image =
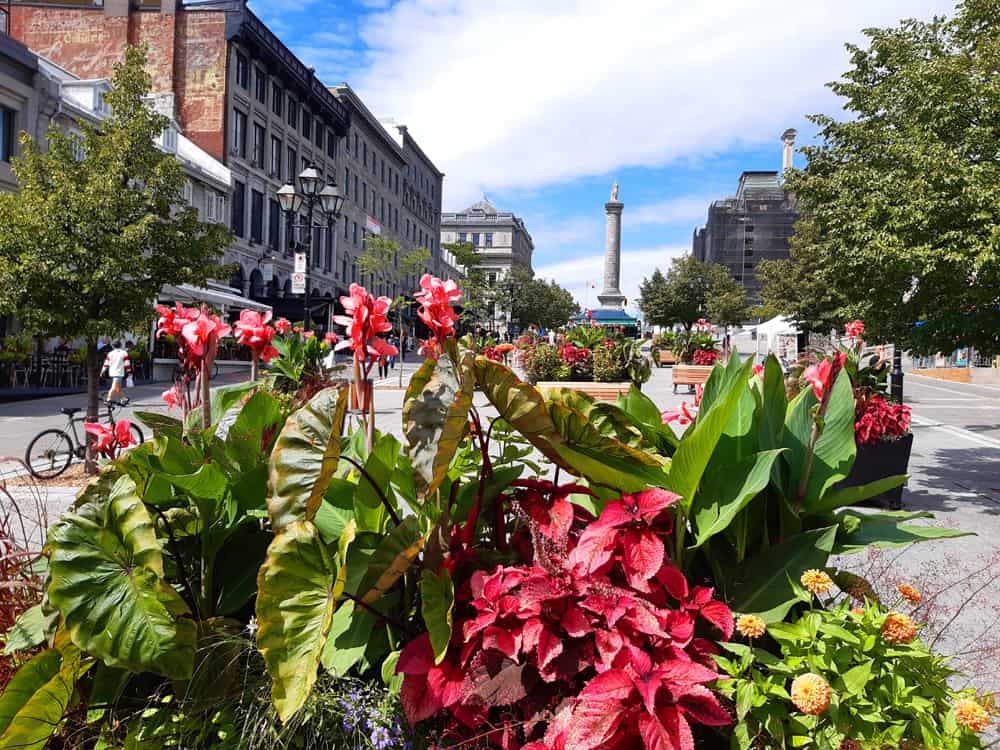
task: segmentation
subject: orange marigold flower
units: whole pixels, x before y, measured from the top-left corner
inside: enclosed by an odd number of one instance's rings
[[[897,586],[897,591],[910,603],[916,605],[922,600],[922,595],[918,590],[911,586],[904,584]]]
[[[852,614],[858,617],[863,617],[865,609],[861,607],[855,607],[851,609]]]
[[[801,584],[808,590],[814,594],[819,595],[825,594],[829,592],[833,586],[833,582],[829,575],[823,571],[815,569],[811,569],[804,572],[800,579]]]
[[[831,696],[831,688],[823,677],[814,673],[807,673],[794,679],[791,688],[791,699],[796,708],[804,713],[812,715],[819,715],[828,708]]]
[[[910,618],[906,614],[892,612],[887,615],[881,629],[881,634],[884,640],[890,643],[897,644],[903,644],[911,642],[917,636],[917,627]]]
[[[747,638],[760,638],[766,633],[766,626],[763,620],[759,617],[755,615],[742,615],[737,619],[735,627],[737,631],[743,636]]]
[[[979,733],[983,732],[990,727],[991,721],[989,714],[984,707],[975,701],[970,699],[959,699],[955,705],[955,711],[956,719],[958,723],[974,732]]]

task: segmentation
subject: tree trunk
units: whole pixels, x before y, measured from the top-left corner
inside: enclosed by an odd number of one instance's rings
[[[87,397],[86,422],[99,422],[99,402],[100,374],[102,367],[97,339],[90,339],[86,343]],[[94,437],[85,431],[84,436],[87,446],[85,464],[85,472],[90,475],[96,474],[98,470],[94,447]]]

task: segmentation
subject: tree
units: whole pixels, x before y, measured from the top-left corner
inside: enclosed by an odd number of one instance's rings
[[[164,285],[188,283],[202,286],[208,279],[225,275],[216,262],[232,237],[223,226],[201,222],[195,209],[182,203],[184,171],[179,161],[157,148],[155,141],[169,124],[168,118],[154,113],[145,98],[150,90],[150,76],[144,71],[145,50],[130,47],[123,63],[115,67],[112,91],[105,96],[112,114],[96,128],[81,122],[82,139],[51,129],[47,148],[22,135],[23,155],[12,164],[21,193],[0,195],[0,309],[17,316],[28,330],[38,334],[85,339],[88,421],[98,420],[98,382],[101,364],[97,347],[99,335],[114,335],[151,318],[154,302]],[[74,156],[74,146],[83,156]]]
[[[817,247],[816,225],[808,220],[800,220],[796,225],[796,230],[791,240],[790,257],[786,259],[761,261],[756,272],[762,280],[762,296],[765,314],[769,317],[783,315],[793,319],[802,332],[828,334],[830,330],[838,327],[846,318],[845,307],[847,302],[839,294],[834,280],[830,278],[828,269],[820,262],[821,248]]]
[[[523,329],[533,324],[543,328],[557,328],[566,324],[572,316],[580,312],[580,308],[570,292],[560,286],[553,280],[548,282],[535,278],[533,272],[526,268],[514,267],[497,283],[495,300],[500,306],[509,311],[510,321]]]
[[[927,22],[907,20],[892,28],[866,30],[867,47],[848,46],[852,67],[831,89],[842,98],[849,117],[842,123],[822,114],[811,118],[820,128],[820,144],[803,149],[808,161],[805,170],[788,175],[787,187],[798,195],[803,216],[815,238],[815,259],[844,302],[844,317],[862,317],[871,339],[890,340],[917,353],[952,350],[958,346],[972,346],[989,355],[1000,352],[1000,158],[997,147],[1000,124],[1000,0],[966,0],[951,19],[940,17]]]
[[[495,300],[495,291],[492,285],[488,282],[485,270],[481,267],[482,257],[472,243],[451,243],[442,246],[453,254],[457,266],[465,270],[465,278],[461,283],[462,293],[460,320],[464,325],[474,328],[484,326],[489,322],[491,305]]]
[[[680,323],[688,330],[701,318],[711,318],[713,322],[726,326],[740,323],[749,316],[745,292],[722,265],[700,262],[690,254],[671,260],[671,266],[664,276],[657,268],[650,278],[644,279],[640,286],[639,308],[644,314],[646,322],[653,325],[668,326]]]

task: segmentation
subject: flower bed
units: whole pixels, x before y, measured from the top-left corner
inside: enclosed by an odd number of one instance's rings
[[[886,489],[884,482],[837,490],[856,458],[853,385],[839,356],[807,374],[808,386],[789,398],[778,361],[717,364],[684,418],[664,414],[635,387],[612,405],[566,388],[542,393],[501,364],[455,341],[449,305],[456,291],[429,277],[422,280],[421,316],[434,332],[427,359],[413,377],[403,403],[403,441],[378,433],[363,409],[360,427],[344,435],[350,388],[337,382],[307,395],[266,377],[252,389],[219,390],[180,419],[145,414],[157,438],[106,462],[101,475],[49,532],[47,602],[18,617],[14,651],[26,660],[2,699],[0,747],[42,746],[54,731],[99,746],[231,748],[267,741],[277,746],[396,748],[494,747],[502,750],[763,747],[972,749],[992,720],[987,699],[947,686],[948,667],[922,640],[912,609],[879,598],[863,577],[828,567],[832,555],[847,556],[877,544],[897,546],[962,535],[961,531],[909,523],[927,514],[857,513],[846,506]],[[344,321],[356,371],[363,373],[380,354],[383,301],[354,286]],[[208,318],[199,358],[204,368],[217,330]],[[477,387],[499,416],[491,420],[472,401]]]
[[[560,336],[556,344],[548,344],[530,337],[518,343],[520,362],[531,383],[543,382],[604,383],[627,382],[640,385],[648,380],[651,371],[649,361],[641,352],[637,341],[623,338],[620,333],[593,326],[579,326]]]

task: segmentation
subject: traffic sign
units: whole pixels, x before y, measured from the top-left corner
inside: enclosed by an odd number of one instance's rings
[[[292,274],[291,280],[292,284],[292,294],[304,294],[306,290],[306,273],[297,271]]]
[[[306,253],[296,253],[294,261],[294,272],[297,274],[304,274],[306,271]]]

